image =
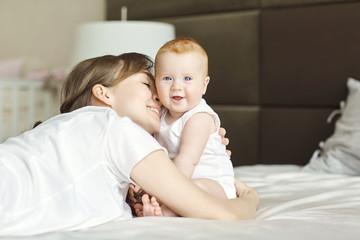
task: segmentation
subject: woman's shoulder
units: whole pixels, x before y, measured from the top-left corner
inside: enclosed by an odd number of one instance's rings
[[[114,120],[118,120],[118,116],[111,108],[105,107],[86,106],[68,113],[63,113],[53,117],[44,122],[35,128],[52,128],[57,129],[62,132],[68,129],[73,130],[77,130],[81,131],[81,129],[85,128],[89,128],[93,129],[97,126],[100,128],[106,128],[110,122],[113,122]]]
[[[115,111],[109,107],[95,106],[87,106],[80,108],[69,113],[67,114],[72,114],[77,115],[97,113],[110,114],[115,113]]]
[[[117,133],[126,134],[135,134],[138,136],[145,135],[149,134],[145,130],[132,121],[129,117],[120,117],[114,110],[109,107],[87,106],[76,110],[69,113],[61,114],[56,117],[45,122],[40,125],[44,125],[48,124],[53,126],[61,131],[74,131],[79,132],[89,131],[94,132],[98,131],[107,132],[110,136],[119,134]]]
[[[79,120],[81,119],[94,121],[102,119],[105,121],[113,119],[118,119],[119,117],[114,110],[109,107],[90,106],[86,106],[66,114],[62,117],[66,118]]]

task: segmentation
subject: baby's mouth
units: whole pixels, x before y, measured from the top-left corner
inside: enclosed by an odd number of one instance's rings
[[[174,96],[171,98],[177,101],[179,101],[183,99],[185,97],[178,96]]]

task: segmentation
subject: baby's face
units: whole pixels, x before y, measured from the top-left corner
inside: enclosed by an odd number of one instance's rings
[[[164,106],[173,112],[183,113],[195,107],[200,101],[206,90],[210,78],[206,74],[206,63],[203,56],[201,54],[194,52],[183,54],[178,54],[170,52],[166,52],[158,56],[155,68],[156,85],[159,98]]]

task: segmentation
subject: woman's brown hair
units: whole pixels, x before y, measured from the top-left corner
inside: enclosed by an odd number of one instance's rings
[[[92,89],[96,84],[100,84],[106,87],[110,87],[114,86],[123,80],[139,72],[145,72],[153,80],[153,62],[148,56],[137,53],[126,53],[118,56],[108,55],[85,60],[76,65],[67,77],[63,85],[61,97],[62,97],[60,111],[62,113],[66,113],[91,104]]]

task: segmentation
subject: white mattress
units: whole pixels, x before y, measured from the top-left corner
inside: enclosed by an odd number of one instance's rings
[[[24,240],[59,239],[154,239],[230,239],[245,240],[250,239],[254,240],[289,239],[293,240],[302,239],[340,239],[360,239],[360,177],[352,177],[340,175],[321,174],[302,172],[301,167],[293,165],[257,165],[235,168],[236,175],[247,184],[257,189],[260,196],[260,205],[255,220],[249,220],[229,223],[219,221],[184,218],[172,218],[154,217],[138,218],[110,223],[92,229],[76,232],[62,232],[19,238]]]

